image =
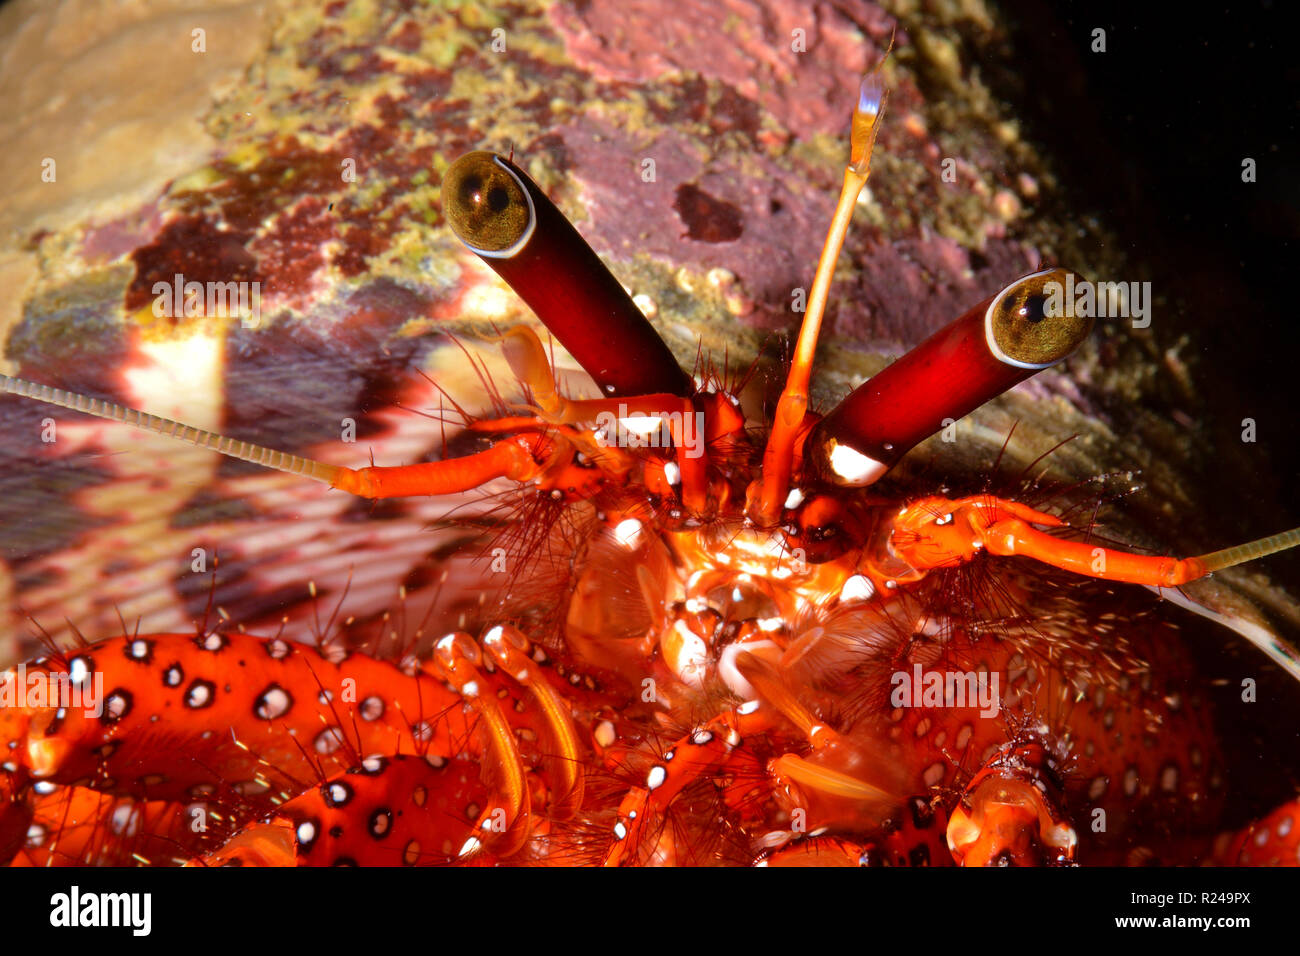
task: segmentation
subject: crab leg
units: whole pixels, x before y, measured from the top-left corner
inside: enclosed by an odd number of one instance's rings
[[[569,703],[545,678],[536,663],[528,656],[529,642],[522,632],[510,625],[491,627],[482,637],[483,646],[499,665],[517,681],[533,692],[544,714],[557,750],[553,762],[556,780],[552,788],[550,813],[554,819],[569,819],[582,804],[584,789],[581,748],[573,725]]]
[[[2,673],[0,679],[40,686],[69,700],[69,706],[57,708],[31,697],[29,706],[5,707],[0,725],[0,799],[21,798],[35,784],[72,784],[143,799],[178,801],[233,788],[255,806],[296,791],[298,782],[354,753],[422,751],[449,756],[470,731],[453,695],[438,681],[424,674],[407,674],[394,665],[358,655],[336,662],[312,648],[279,639],[263,640],[243,634],[126,635]]]
[[[882,568],[888,566],[889,558],[900,559],[916,571],[955,566],[969,561],[980,549],[999,556],[1020,555],[1089,577],[1159,587],[1177,587],[1215,571],[1300,545],[1300,528],[1253,542],[1198,557],[1178,558],[1134,554],[1089,543],[1059,539],[1033,526],[1063,527],[1061,519],[1014,502],[986,495],[953,500],[936,497],[924,498],[903,509],[895,519],[888,543],[889,554],[879,556]]]
[[[553,444],[539,432],[501,441],[481,453],[445,461],[408,466],[350,468],[337,466],[238,440],[110,402],[0,374],[0,390],[89,415],[134,426],[215,451],[227,456],[315,480],[369,498],[442,494],[472,489],[500,476],[526,482],[542,471],[538,461]]]
[[[516,852],[527,838],[531,803],[524,767],[514,740],[513,730],[495,697],[485,692],[486,683],[479,669],[483,662],[481,651],[470,635],[464,632],[456,632],[441,639],[435,647],[434,670],[447,680],[483,722],[485,728],[484,745],[486,756],[485,770],[491,775],[494,792],[500,793],[502,806],[489,805],[484,807],[475,831],[485,834],[483,840],[476,836],[466,841],[460,852],[461,857],[473,856],[486,844],[493,853],[506,856]]]
[[[358,765],[329,777],[280,806],[269,820],[245,827],[218,850],[192,861],[190,865],[303,866],[320,865],[345,866],[445,865],[469,860],[456,857],[456,848],[475,842],[474,820],[464,818],[462,807],[490,802],[492,792],[481,783],[474,764],[461,760],[432,762],[413,755],[371,755]],[[482,853],[473,862],[487,862]]]
[[[371,466],[358,469],[339,467],[330,482],[331,486],[370,499],[424,495],[449,494],[473,489],[497,478],[506,478],[519,482],[529,481],[541,473],[545,467],[537,462],[553,443],[541,434],[534,433],[501,440],[482,452],[443,461],[401,466]]]
[[[614,839],[604,861],[605,866],[620,866],[629,858],[634,864],[637,850],[645,833],[652,814],[662,814],[685,786],[723,766],[746,733],[758,733],[767,726],[768,718],[744,706],[724,712],[676,742],[648,772],[644,787],[631,788],[621,802],[613,829]]]

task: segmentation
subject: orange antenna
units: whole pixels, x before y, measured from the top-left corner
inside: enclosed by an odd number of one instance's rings
[[[491,480],[503,477],[521,482],[530,481],[542,471],[536,460],[547,440],[539,434],[497,442],[484,451],[462,457],[405,466],[372,466],[359,469],[337,466],[211,432],[122,405],[0,374],[0,391],[132,426],[258,465],[317,481],[359,496],[370,499],[456,493],[481,486]]]
[[[807,410],[808,390],[815,353],[835,264],[841,251],[857,200],[868,179],[872,149],[888,95],[876,66],[861,82],[858,101],[853,112],[850,143],[850,159],[831,225],[821,253],[786,383],[778,402],[772,430],[764,454],[762,478],[751,487],[750,515],[759,525],[776,524],[789,491],[795,441]]]
[[[333,485],[348,469],[228,437],[107,401],[5,375],[0,375],[0,391],[112,421],[126,424],[215,451],[226,456]]]
[[[1203,555],[1196,559],[1204,569],[1205,573],[1211,573],[1300,546],[1300,528],[1295,528],[1268,537]]]

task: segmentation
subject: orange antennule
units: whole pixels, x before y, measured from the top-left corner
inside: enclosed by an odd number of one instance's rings
[[[843,186],[820,258],[785,386],[779,399],[770,436],[764,452],[762,479],[751,488],[750,517],[760,525],[769,526],[776,523],[789,489],[795,445],[807,411],[809,385],[816,348],[835,264],[842,248],[857,200],[868,179],[870,158],[880,118],[883,114],[887,93],[879,76],[878,67],[863,78],[852,119],[850,161],[845,170]]]

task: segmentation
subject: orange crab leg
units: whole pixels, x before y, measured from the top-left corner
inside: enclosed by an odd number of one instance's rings
[[[417,465],[353,469],[337,466],[238,440],[110,402],[0,374],[0,391],[137,427],[219,452],[226,456],[319,481],[362,496],[372,498],[453,493],[472,489],[500,476],[526,482],[539,475],[554,443],[541,433],[525,434],[498,443],[483,452],[455,459]]]
[[[453,754],[469,729],[455,696],[428,674],[408,675],[392,664],[358,655],[334,663],[317,649],[279,639],[266,640],[236,633],[127,635],[67,651],[64,656],[21,665],[29,680],[36,674],[50,688],[66,682],[90,695],[61,710],[46,706],[0,708],[6,719],[0,722],[0,806],[35,783],[87,786],[100,791],[142,799],[174,801],[191,799],[196,786],[215,792],[218,785],[236,788],[253,807],[293,791],[320,766],[338,765],[348,754],[420,750],[442,756]],[[6,671],[11,682],[21,670]]]
[[[1032,738],[1007,744],[972,778],[950,815],[946,833],[948,846],[957,864],[964,866],[1026,865],[1073,865],[1078,847],[1078,834],[1061,807],[1063,796],[1056,759],[1040,739]]]
[[[596,464],[599,477],[620,480],[631,466],[628,456],[604,446],[586,430],[562,428],[566,423],[586,421],[600,414],[646,416],[669,421],[681,476],[683,501],[692,511],[703,512],[707,499],[707,469],[701,428],[693,448],[686,424],[697,416],[692,400],[668,393],[648,394],[624,400],[573,401],[558,395],[539,340],[528,330],[514,330],[502,338],[512,365],[523,381],[530,385],[542,406],[542,418],[519,417],[472,425],[482,431],[498,432],[519,427],[528,431],[502,440],[483,451],[454,459],[403,466],[372,466],[356,469],[334,465],[235,439],[121,405],[0,374],[0,391],[147,430],[234,458],[311,479],[368,499],[451,494],[471,490],[500,477],[527,483],[545,474],[554,479],[546,487],[567,489],[581,498],[597,483],[589,468],[577,476],[565,470],[564,452],[577,450]]]
[[[819,764],[790,753],[772,760],[773,772],[821,791],[855,801],[888,804],[898,802],[899,796],[829,764],[861,765],[865,756],[802,705],[783,684],[773,665],[749,651],[736,657],[736,664],[766,706],[752,702],[724,712],[677,742],[647,774],[645,786],[631,789],[621,802],[614,830],[615,839],[606,857],[605,866],[619,866],[639,845],[651,814],[662,814],[686,785],[721,768],[745,737],[770,730],[776,713],[786,718],[806,737],[813,752],[822,760]]]
[[[630,789],[620,804],[613,830],[614,838],[604,861],[606,867],[620,866],[628,856],[635,862],[635,855],[652,812],[662,814],[685,786],[723,765],[746,733],[758,733],[767,727],[768,717],[743,707],[726,711],[681,739],[662,755],[661,761],[652,766],[646,777],[645,786]]]
[[[696,410],[693,400],[666,393],[658,393],[622,399],[559,400],[556,414],[546,416],[546,420],[559,424],[595,421],[599,423],[601,418],[620,417],[635,417],[667,421],[676,451],[675,460],[681,475],[682,500],[688,509],[698,513],[704,511],[707,500],[707,458],[705,453],[703,429],[698,429],[693,443],[688,440],[687,421],[695,422]],[[606,443],[614,437],[607,435]]]
[[[763,701],[780,713],[796,727],[808,741],[814,760],[787,752],[771,761],[770,768],[775,775],[827,794],[862,803],[885,804],[895,802],[900,796],[843,768],[860,768],[873,764],[872,760],[806,708],[786,686],[771,663],[752,653],[741,653],[735,664]]]
[[[980,549],[999,556],[1020,555],[1089,577],[1157,587],[1174,587],[1199,579],[1209,573],[1300,544],[1300,528],[1247,544],[1198,557],[1178,558],[1134,554],[1084,542],[1063,540],[1039,530],[1033,526],[1063,527],[1061,519],[1017,503],[989,496],[951,500],[938,497],[924,498],[903,509],[895,519],[888,546],[892,558],[901,559],[917,571],[956,566],[970,560]]]
[[[478,667],[483,663],[481,651],[470,635],[464,632],[455,632],[439,640],[435,648],[432,668],[449,683],[483,721],[485,728],[485,767],[501,797],[502,806],[486,805],[475,828],[486,838],[471,837],[460,850],[460,857],[475,855],[488,842],[492,852],[507,856],[517,851],[527,838],[531,802],[524,769],[511,727],[495,697],[486,692],[486,683]]]
[[[1202,577],[1208,572],[1199,558],[1176,558],[1138,555],[1074,541],[1061,540],[1031,527],[1020,518],[1010,518],[992,524],[984,533],[985,543],[990,553],[1006,556],[1018,554],[1035,559],[1059,568],[1095,578],[1153,586],[1174,587]]]
[[[541,434],[533,433],[502,440],[482,452],[443,461],[401,466],[371,466],[359,469],[340,468],[330,483],[332,487],[371,499],[424,495],[449,494],[473,489],[497,478],[508,478],[521,483],[535,478],[544,469],[537,459],[544,460],[552,442]]]
[[[1300,817],[1300,798],[1294,797],[1266,815],[1237,832],[1222,834],[1214,847],[1214,860],[1216,865],[1229,866],[1300,866]]]
[[[522,632],[510,625],[491,627],[482,637],[483,646],[499,665],[517,681],[530,689],[536,697],[549,725],[557,752],[553,761],[557,780],[554,784],[550,810],[553,819],[571,818],[581,805],[584,791],[584,781],[581,763],[582,753],[574,726],[568,701],[546,680],[537,664],[528,656],[529,642]]]
[[[189,862],[193,866],[218,866],[236,864],[247,866],[371,866],[473,864],[496,862],[489,854],[456,856],[457,849],[474,841],[474,821],[465,819],[463,808],[488,802],[491,792],[482,783],[473,763],[460,760],[430,762],[421,757],[397,754],[367,756],[357,766],[330,776],[281,805],[269,819],[245,826],[221,847]]]

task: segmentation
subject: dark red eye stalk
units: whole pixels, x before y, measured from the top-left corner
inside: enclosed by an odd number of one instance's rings
[[[461,156],[447,171],[442,186],[443,210],[454,233],[509,284],[608,396],[670,393],[685,397],[694,393],[692,380],[681,369],[674,356],[619,283],[567,219],[526,174],[507,159],[483,150]]]
[[[1063,314],[1047,306],[1053,283],[1059,283],[1054,301],[1059,302],[1068,272],[1056,268],[1022,278],[951,323],[855,390],[816,426],[805,447],[820,475],[838,486],[866,486],[876,481],[914,445],[1030,376],[1063,360],[1077,348],[1091,330],[1092,319]]]

